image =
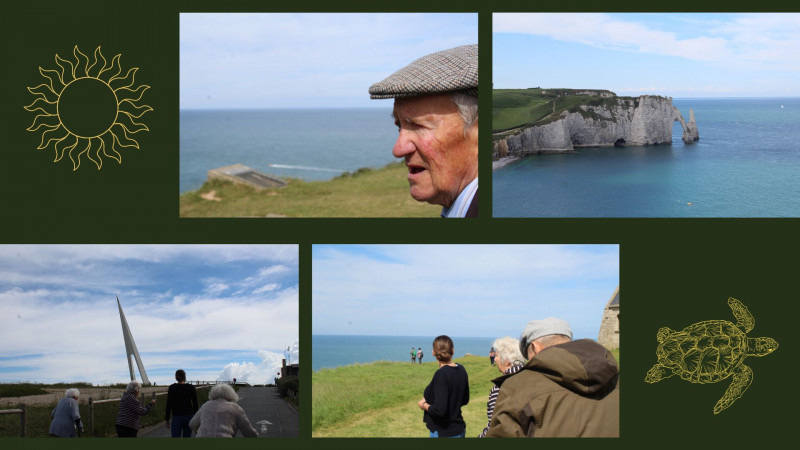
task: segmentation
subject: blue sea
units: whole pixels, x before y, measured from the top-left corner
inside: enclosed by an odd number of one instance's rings
[[[681,141],[681,126],[675,122],[672,145],[637,147],[580,149],[574,154],[543,155],[530,157],[493,172],[493,217],[800,217],[800,98],[772,99],[673,99],[674,103],[687,121],[690,107],[694,110],[700,137],[697,143],[686,145]]]
[[[302,109],[248,110],[181,110],[180,115],[180,193],[198,189],[207,178],[207,170],[240,163],[264,173],[281,177],[291,177],[310,181],[331,179],[346,171],[354,171],[363,167],[381,167],[396,160],[391,153],[397,134],[389,106],[385,109]]]
[[[312,335],[312,370],[317,371],[324,368],[331,368],[358,363],[367,363],[377,361],[395,361],[410,362],[410,353],[411,347],[423,349],[423,363],[436,360],[431,353],[432,342],[436,336],[362,336],[340,335]],[[490,348],[495,338],[463,337],[452,337],[454,344],[455,358],[461,357],[468,353],[474,355],[483,355],[487,357],[487,364]]]

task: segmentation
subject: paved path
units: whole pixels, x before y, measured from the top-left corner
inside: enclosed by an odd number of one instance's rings
[[[259,431],[259,437],[298,437],[298,412],[287,403],[279,395],[276,387],[241,387],[238,392],[240,399],[238,403],[244,410],[254,428]],[[162,421],[160,425],[143,430],[139,433],[139,437],[170,437],[170,432]],[[242,437],[241,433],[237,433],[237,437]],[[267,424],[262,421],[271,423]]]

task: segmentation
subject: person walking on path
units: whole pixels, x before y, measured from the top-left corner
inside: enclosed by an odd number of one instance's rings
[[[189,423],[196,437],[204,438],[209,437],[226,437],[233,438],[239,430],[246,437],[258,437],[258,431],[253,428],[243,409],[237,404],[239,397],[231,386],[227,384],[216,384],[209,392],[209,401],[204,403]]]
[[[80,393],[77,388],[71,388],[66,390],[65,397],[61,399],[51,413],[51,417],[52,421],[49,430],[50,436],[57,437],[76,437],[76,431],[83,432],[84,428],[80,416],[78,405],[78,400]]]
[[[420,347],[417,352],[418,363],[421,364],[421,361],[423,357],[423,353]]]
[[[496,353],[496,351],[494,347],[493,346],[490,350],[489,356],[490,358],[490,365],[493,366],[495,365]]]
[[[120,401],[119,405],[118,416],[115,424],[118,437],[136,437],[140,428],[140,416],[147,414],[155,405],[156,401],[154,397],[146,406],[142,406],[137,399],[141,388],[141,383],[137,381],[132,381],[126,386],[126,391]]]
[[[198,409],[198,401],[195,387],[186,383],[186,375],[184,370],[180,369],[176,371],[175,376],[177,383],[173,383],[168,390],[165,417],[166,427],[171,429],[171,437],[191,437],[191,429],[189,426],[189,422]],[[172,415],[172,423],[170,426],[170,415]]]

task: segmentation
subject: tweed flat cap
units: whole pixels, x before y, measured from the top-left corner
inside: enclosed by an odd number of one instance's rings
[[[558,334],[568,336],[571,340],[572,334],[570,326],[566,321],[556,318],[548,318],[540,320],[533,320],[529,322],[520,337],[520,349],[523,355],[527,356],[526,349],[530,343],[539,338],[544,336]]]
[[[380,99],[438,94],[442,93],[460,91],[478,97],[478,44],[457,47],[423,56],[379,82],[372,85],[369,89],[370,97],[374,99]]]

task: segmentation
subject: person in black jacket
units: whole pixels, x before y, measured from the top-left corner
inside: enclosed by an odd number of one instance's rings
[[[465,437],[466,426],[461,413],[461,407],[469,403],[469,385],[468,376],[464,367],[451,361],[454,351],[453,341],[447,336],[443,335],[437,337],[433,342],[432,352],[439,362],[439,368],[435,373],[431,382],[424,390],[424,397],[418,403],[419,408],[424,411],[423,420],[430,431],[430,437]]]
[[[166,426],[171,429],[171,437],[191,437],[191,429],[189,426],[189,422],[198,410],[198,402],[195,387],[186,383],[186,375],[184,370],[178,369],[175,376],[177,383],[173,383],[168,389],[168,393],[165,416]],[[170,416],[172,413],[172,423],[170,428]]]

